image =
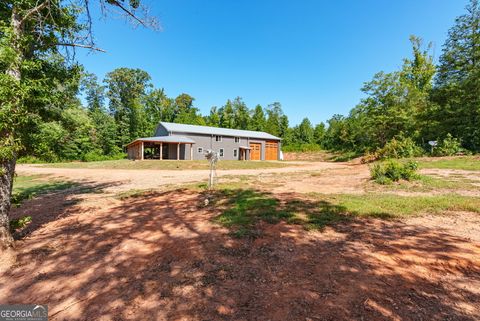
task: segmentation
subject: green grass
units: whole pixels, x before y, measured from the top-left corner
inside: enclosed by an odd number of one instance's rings
[[[114,160],[112,161],[84,162],[52,163],[43,165],[44,167],[65,168],[104,169],[143,169],[166,170],[204,170],[209,169],[209,164],[207,160],[199,160],[195,161],[183,160],[178,161],[174,160],[145,160],[141,161],[121,160]],[[236,169],[256,169],[275,168],[291,166],[295,166],[295,165],[287,162],[269,161],[246,161],[224,160],[220,160],[217,165],[217,169],[221,170]]]
[[[75,183],[55,180],[49,180],[43,175],[36,175],[32,176],[16,176],[14,179],[12,195],[12,204],[15,206],[19,206],[23,200],[32,198],[39,195],[56,191],[63,190],[70,188],[77,185]]]
[[[331,201],[345,208],[349,214],[362,217],[375,217],[396,218],[427,214],[439,214],[450,211],[464,211],[480,213],[480,197],[474,197],[462,196],[454,194],[449,194],[429,196],[402,196],[387,194],[377,194],[373,193],[364,195],[341,195],[335,198]]]
[[[223,189],[212,192],[212,206],[217,209],[221,209],[221,214],[215,218],[215,222],[231,229],[233,235],[240,237],[258,235],[256,228],[257,222],[264,221],[270,223],[276,223],[283,220],[290,224],[298,224],[307,229],[321,230],[326,226],[358,217],[372,217],[386,219],[400,218],[425,214],[440,214],[450,211],[464,211],[480,213],[480,198],[463,196],[452,194],[429,196],[401,196],[388,194],[370,193],[363,195],[332,195],[310,194],[308,199],[286,198],[280,199],[271,194],[252,189]]]
[[[458,156],[460,157],[444,158],[435,158],[427,159],[423,158],[418,160],[419,166],[421,168],[450,169],[467,170],[476,170],[474,171],[480,170],[480,156]]]
[[[368,187],[369,190],[378,191],[395,191],[418,192],[429,192],[433,191],[454,193],[458,191],[465,191],[476,190],[480,187],[474,185],[480,183],[480,181],[471,180],[463,177],[450,177],[446,178],[427,175],[418,175],[415,181],[401,181],[396,183],[380,186],[377,184],[371,184]]]

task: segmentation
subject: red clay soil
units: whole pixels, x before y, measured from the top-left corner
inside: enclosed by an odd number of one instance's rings
[[[29,226],[29,234],[17,243],[18,263],[0,278],[0,303],[44,303],[49,305],[50,320],[427,320],[480,320],[480,245],[439,229],[432,229],[399,221],[361,220],[342,223],[318,232],[308,232],[298,225],[260,223],[256,228],[259,237],[238,239],[231,237],[227,229],[211,222],[219,211],[201,207],[202,198],[197,192],[179,190],[123,200],[107,198],[100,194],[90,194],[88,202],[82,201],[85,196],[62,193],[31,200],[13,214],[20,215],[28,212],[39,224]],[[283,194],[282,198],[296,198],[295,194]]]

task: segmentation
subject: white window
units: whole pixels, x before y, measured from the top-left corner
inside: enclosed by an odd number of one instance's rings
[[[234,148],[233,153],[234,158],[237,158],[238,156],[238,151],[239,150],[235,149]]]
[[[203,153],[203,148],[202,147],[198,147],[198,153]]]
[[[216,143],[217,142],[222,142],[222,136],[215,136]]]
[[[240,142],[240,138],[239,137],[235,137],[235,143],[239,143]]]
[[[225,149],[221,148],[219,150],[219,156],[222,157],[224,156],[224,150]]]

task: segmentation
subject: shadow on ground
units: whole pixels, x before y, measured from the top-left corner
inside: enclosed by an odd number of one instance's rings
[[[101,206],[86,209],[78,204],[66,204],[18,244],[19,255],[17,265],[0,278],[0,302],[17,303],[48,303],[51,320],[470,320],[480,319],[480,248],[464,239],[453,236],[442,231],[413,226],[397,221],[373,219],[344,219],[343,209],[324,202],[309,202],[293,194],[271,195],[257,191],[232,190],[229,195],[218,195],[213,205],[204,206],[205,194],[187,190],[177,190],[121,200],[108,200]],[[323,230],[306,230],[305,226],[288,220],[303,206],[307,217],[320,219]],[[232,235],[240,219],[243,227],[257,231],[254,235]],[[243,197],[245,202],[232,202],[233,197]],[[272,205],[278,207],[279,211],[271,211]],[[223,204],[219,197],[227,197]],[[317,218],[325,214],[327,219]]]

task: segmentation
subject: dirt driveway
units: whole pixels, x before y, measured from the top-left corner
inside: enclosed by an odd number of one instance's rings
[[[291,167],[260,169],[218,170],[217,174],[219,178],[229,176],[263,176],[281,181],[283,176],[282,191],[300,188],[302,192],[344,192],[353,191],[368,178],[368,167],[364,165],[355,165],[347,163],[317,162],[293,163]],[[18,165],[16,170],[19,174],[26,175],[44,174],[56,178],[84,183],[107,184],[106,192],[117,192],[135,189],[153,189],[168,185],[198,182],[207,182],[209,174],[208,170],[132,170],[110,169],[86,169],[52,168],[35,165]],[[314,182],[306,181],[306,174],[317,175]]]
[[[51,320],[91,320],[108,321],[131,320],[246,320],[341,320],[404,321],[417,320],[440,321],[449,320],[480,321],[480,218],[474,213],[456,213],[449,216],[433,215],[401,220],[354,219],[329,226],[321,230],[307,230],[296,224],[260,222],[255,226],[255,236],[239,238],[215,221],[223,211],[213,205],[205,206],[202,192],[186,189],[168,188],[142,196],[123,199],[115,197],[115,193],[132,189],[145,189],[206,180],[208,171],[108,170],[47,168],[21,165],[17,170],[23,174],[48,174],[52,177],[81,182],[89,189],[74,188],[28,200],[12,213],[13,218],[31,215],[34,219],[16,245],[18,255],[16,264],[0,276],[0,302],[17,303],[47,303]],[[315,207],[335,206],[307,199],[304,195],[310,191],[329,193],[361,193],[368,177],[368,167],[364,165],[314,162],[303,166],[258,170],[231,170],[217,173],[225,180],[244,175],[256,176],[258,183],[275,182],[268,193],[280,200]]]

